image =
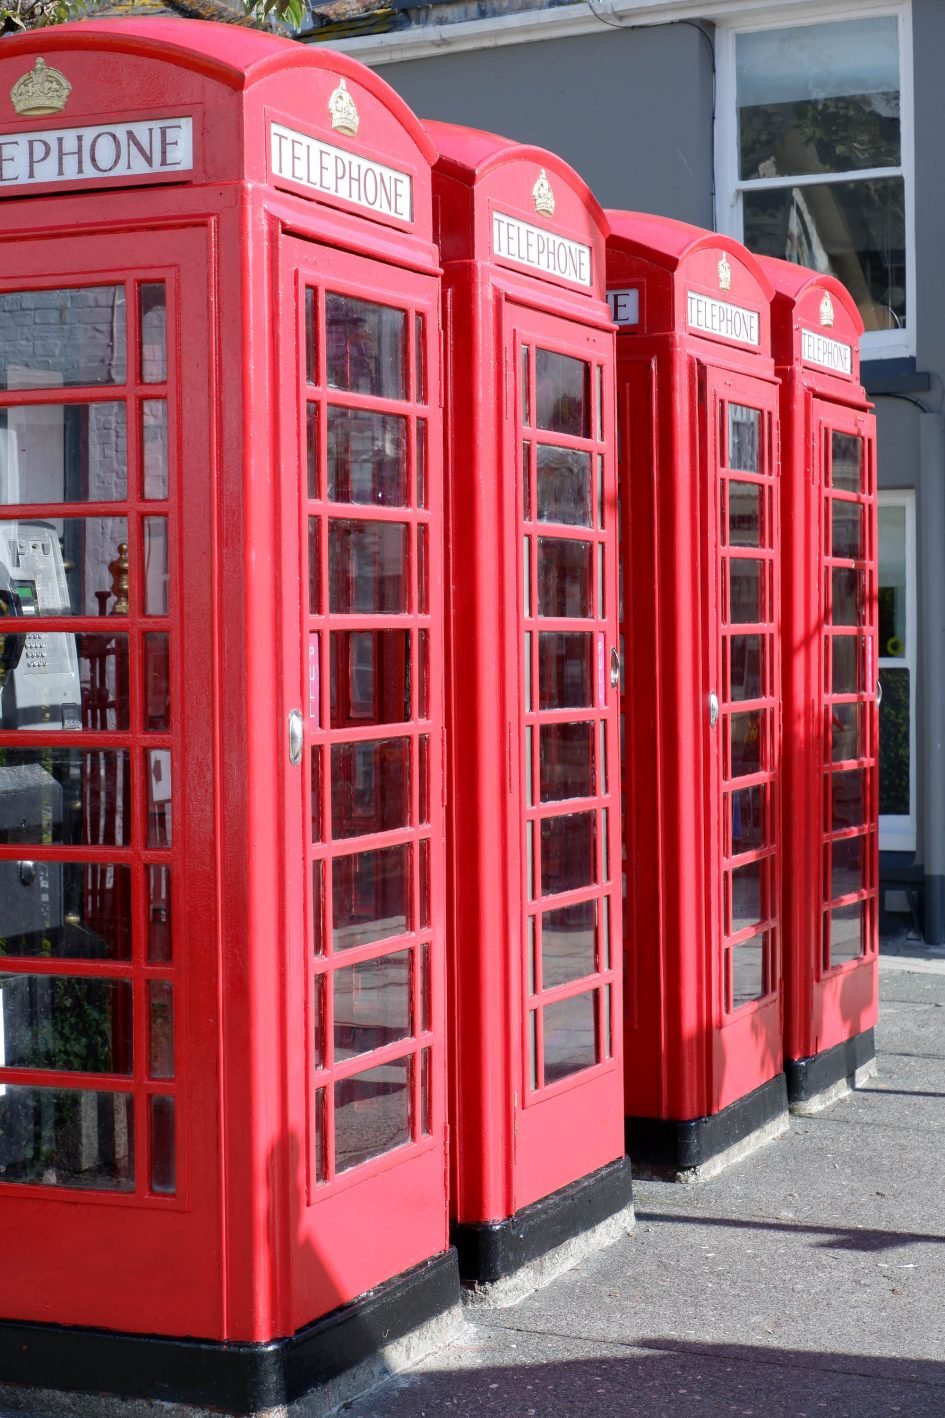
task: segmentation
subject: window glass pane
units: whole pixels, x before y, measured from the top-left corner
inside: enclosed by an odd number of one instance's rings
[[[0,520],[0,605],[12,605],[14,616],[127,614],[127,608],[115,594],[122,579],[127,580],[127,520],[123,517],[106,518],[86,517],[50,521]],[[117,564],[123,556],[126,564],[122,569]]]
[[[132,1073],[132,987],[130,981],[47,975],[0,975],[0,1012],[2,1016],[3,1062],[4,1067],[128,1075]]]
[[[125,403],[121,402],[11,407],[0,410],[0,503],[112,502],[127,497],[127,439]],[[144,452],[146,466],[156,447],[150,435],[149,410],[167,411],[165,401],[147,401],[144,406],[146,438]]]
[[[69,289],[13,292],[0,295],[0,387],[14,389],[120,384],[126,379],[125,287],[117,285]]]
[[[733,701],[757,699],[764,695],[764,677],[763,648],[765,637],[758,635],[735,635],[730,637],[730,697]]]
[[[834,841],[831,846],[831,897],[835,899],[864,889],[866,883],[864,879],[865,859],[864,850],[867,838],[861,836]]]
[[[163,400],[148,400],[142,402],[142,449],[144,480],[144,499],[155,500],[167,499],[168,494],[168,438],[167,403]]]
[[[543,1011],[544,1041],[544,1084],[549,1085],[597,1063],[596,991],[572,997],[546,1006]]]
[[[856,704],[835,704],[828,707],[827,711],[831,743],[831,759],[835,762],[862,757],[865,753],[865,716],[862,707]]]
[[[539,444],[536,451],[537,463],[537,516],[539,521],[592,527],[592,489],[591,454]]]
[[[590,365],[586,361],[536,348],[536,424],[539,429],[587,438],[591,435]]]
[[[403,311],[328,292],[326,296],[326,337],[327,381],[330,388],[401,400],[406,398],[406,363],[407,329],[406,315]]]
[[[593,707],[592,645],[593,637],[588,633],[540,632],[539,637],[539,709]]]
[[[166,517],[145,517],[143,521],[144,545],[144,576],[145,582],[144,609],[146,615],[167,615],[169,608],[169,564],[168,521]]]
[[[166,299],[164,282],[142,284],[139,288],[139,306],[141,353],[141,377],[143,383],[163,383],[167,377],[166,330]]]
[[[597,875],[596,854],[596,813],[584,812],[544,819],[541,823],[541,874],[542,894],[546,896],[579,888],[594,883]]]
[[[172,846],[173,837],[171,753],[169,749],[148,750],[145,756],[147,787],[147,843],[149,847],[160,848]]]
[[[399,723],[411,718],[410,634],[403,631],[333,631],[330,636],[330,705],[331,727],[337,728]]]
[[[854,568],[834,567],[831,572],[832,592],[832,624],[836,626],[865,624],[866,620],[866,577],[864,572]]]
[[[315,289],[305,288],[305,311],[304,322],[305,326],[306,382],[314,385],[317,381],[317,295]]]
[[[753,774],[760,771],[763,765],[763,749],[764,715],[762,711],[743,712],[730,715],[731,751],[731,777],[736,778]]]
[[[315,404],[307,404],[305,417],[306,441],[307,496],[311,500],[319,499],[319,466],[318,459],[319,437],[319,407]]]
[[[864,954],[865,933],[865,903],[855,903],[850,905],[837,908],[828,913],[829,923],[828,931],[829,965],[831,967],[859,957]]]
[[[347,1059],[409,1036],[411,1032],[410,972],[410,950],[395,953],[334,971],[334,1054],[336,1060]]]
[[[753,252],[785,258],[838,277],[852,294],[867,331],[895,329],[906,324],[905,220],[904,185],[902,177],[883,177],[744,193],[744,241]]]
[[[538,612],[540,616],[569,618],[588,617],[592,614],[592,546],[588,542],[542,537],[538,539]]]
[[[731,932],[735,933],[761,921],[767,912],[763,898],[763,885],[765,870],[765,862],[752,862],[731,871]]]
[[[763,542],[763,488],[760,484],[742,483],[730,480],[728,486],[729,528],[729,544],[735,546],[761,546]]]
[[[332,835],[336,840],[407,827],[411,818],[410,739],[400,738],[335,745],[331,746],[331,801]]]
[[[755,409],[735,404],[728,404],[728,467],[735,471],[761,473],[761,413]],[[737,496],[744,499],[747,495],[742,485],[736,484]]]
[[[866,808],[865,791],[865,775],[862,769],[838,771],[831,776],[831,815],[828,830],[836,831],[864,825]]]
[[[147,956],[149,963],[166,963],[171,961],[173,953],[172,937],[171,890],[171,867],[163,865],[151,865],[146,868],[148,895],[148,933]]]
[[[337,613],[368,613],[391,614],[405,612],[408,607],[406,564],[407,527],[399,523],[331,520],[329,527],[329,611]]]
[[[832,676],[831,685],[833,694],[850,694],[859,692],[862,688],[860,680],[860,670],[864,660],[860,652],[860,641],[857,636],[832,636]]]
[[[165,1096],[154,1096],[150,1099],[151,1191],[160,1194],[174,1194],[176,1190],[175,1107],[174,1098]]]
[[[756,560],[733,558],[728,561],[729,593],[729,618],[731,624],[756,623],[765,620],[763,597],[763,563]]]
[[[879,676],[882,692],[882,702],[879,712],[879,810],[881,814],[909,816],[910,812],[910,671],[906,669],[881,669]]]
[[[907,640],[906,508],[902,505],[881,505],[878,510],[879,534],[879,579],[878,602],[879,630],[879,655],[883,658],[902,658],[908,651]]]
[[[569,798],[591,796],[594,792],[594,724],[577,722],[541,725],[539,731],[540,771],[540,799],[545,802]]]
[[[0,939],[4,956],[107,960],[129,960],[131,953],[131,874],[128,866],[99,863],[81,863],[41,860],[0,860]]]
[[[404,933],[408,926],[409,874],[409,849],[406,844],[336,858],[332,864],[333,911],[333,948],[341,950]]]
[[[335,1086],[335,1171],[341,1173],[370,1159],[410,1142],[410,1059],[399,1059],[340,1081]]]
[[[331,501],[380,506],[405,507],[409,502],[407,479],[407,421],[403,417],[328,406],[328,497]]]
[[[740,175],[745,178],[852,170],[900,163],[898,28],[895,16],[741,33],[736,36],[736,79],[738,100]]]
[[[832,527],[831,542],[831,556],[851,559],[862,558],[864,554],[863,521],[863,509],[862,504],[833,500],[831,510]]]
[[[24,635],[4,634],[0,656],[0,696],[0,720],[4,729],[61,729],[97,731],[128,730],[129,719],[128,635],[108,635],[35,632]]]
[[[763,784],[733,791],[731,795],[731,814],[732,854],[736,855],[763,847],[767,842],[766,821],[766,793]]]
[[[595,948],[598,908],[597,900],[593,900],[542,913],[542,984],[544,989],[549,989],[594,973],[597,969]]]
[[[841,433],[834,431],[831,435],[831,486],[840,490],[860,494],[863,490],[863,440],[858,436]]]
[[[129,754],[125,751],[87,751],[57,747],[3,750],[5,761],[0,767],[0,844],[129,845],[131,834]]]
[[[731,949],[733,1009],[752,1000],[762,997],[767,991],[765,976],[765,937],[762,933]]]
[[[85,1189],[128,1191],[134,1190],[134,1125],[132,1098],[130,1094],[68,1089],[39,1088],[7,1084],[0,1089],[0,1182],[17,1182]]]
[[[156,1079],[172,1079],[175,1074],[173,985],[169,982],[150,980],[148,984],[149,1024],[149,1077]]]

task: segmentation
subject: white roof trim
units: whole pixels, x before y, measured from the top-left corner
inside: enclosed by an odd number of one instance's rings
[[[585,0],[579,3],[447,24],[421,25],[391,33],[332,39],[330,47],[356,57],[367,65],[390,63],[434,56],[440,54],[597,33],[608,27],[654,25],[681,20],[703,20],[718,24],[827,19],[854,9],[860,14],[869,9],[889,9],[889,0],[700,0],[596,0],[593,10]]]

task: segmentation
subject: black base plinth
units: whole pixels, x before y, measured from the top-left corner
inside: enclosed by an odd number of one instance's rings
[[[112,1398],[160,1400],[244,1415],[291,1402],[369,1359],[381,1349],[459,1304],[460,1295],[455,1251],[450,1250],[401,1275],[286,1338],[260,1344],[211,1342],[0,1320],[0,1384],[95,1394]]]
[[[785,1075],[778,1075],[717,1113],[683,1121],[630,1116],[626,1120],[626,1147],[634,1165],[660,1176],[695,1170],[722,1154],[786,1113],[788,1105]]]
[[[852,1086],[857,1071],[875,1060],[875,1040],[872,1028],[817,1054],[801,1059],[785,1061],[788,1100],[790,1104],[806,1103],[842,1081],[846,1081]]]
[[[460,1277],[465,1284],[488,1285],[508,1276],[560,1246],[577,1238],[629,1206],[632,1200],[632,1185],[629,1159],[620,1158],[593,1173],[574,1182],[501,1221],[453,1224],[450,1236],[458,1254]]]

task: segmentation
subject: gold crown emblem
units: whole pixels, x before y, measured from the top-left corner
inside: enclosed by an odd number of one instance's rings
[[[723,253],[718,263],[718,278],[720,291],[729,291],[731,288],[731,283],[732,271],[731,266],[725,254]]]
[[[542,168],[532,191],[536,211],[541,214],[550,217],[554,215],[555,207],[555,199],[550,183],[547,178],[545,170]]]
[[[328,106],[332,129],[350,137],[356,136],[360,122],[358,110],[354,100],[348,91],[345,79],[341,78],[336,88],[331,94]]]
[[[829,293],[825,291],[820,306],[820,319],[822,326],[831,327],[834,323],[834,307]]]
[[[18,79],[9,92],[16,114],[31,116],[51,114],[63,110],[71,92],[71,84],[61,72],[48,66],[42,57],[37,57],[34,68]]]

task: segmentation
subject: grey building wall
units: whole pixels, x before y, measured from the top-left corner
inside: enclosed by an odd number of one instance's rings
[[[420,116],[469,125],[548,148],[572,163],[603,205],[651,211],[709,227],[713,226],[713,64],[711,48],[704,35],[688,23],[627,30],[601,24],[600,34],[488,48],[377,66],[377,70]]]

